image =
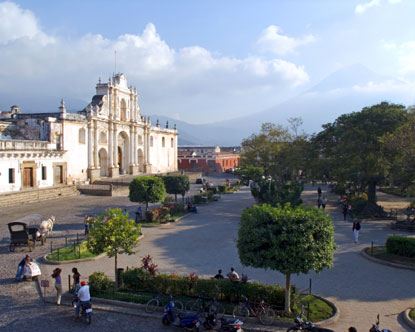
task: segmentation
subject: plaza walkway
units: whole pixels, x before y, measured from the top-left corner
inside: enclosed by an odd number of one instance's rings
[[[334,259],[334,267],[319,274],[311,273],[307,275],[293,276],[293,282],[300,290],[308,287],[310,278],[312,278],[312,291],[336,303],[341,312],[340,320],[329,327],[337,331],[346,331],[349,326],[356,326],[359,331],[368,331],[377,314],[381,314],[381,326],[395,331],[410,331],[397,315],[407,308],[415,305],[414,271],[397,269],[367,261],[359,254],[362,248],[370,245],[372,240],[376,244],[383,244],[391,231],[388,226],[388,222],[378,221],[363,223],[358,245],[353,243],[351,223],[344,221],[336,202],[337,197],[324,193],[330,200],[326,211],[332,215],[335,226],[335,239],[337,247]],[[150,254],[161,272],[184,274],[195,272],[201,276],[212,277],[218,268],[222,268],[226,274],[232,265],[239,274],[245,273],[252,279],[267,283],[277,283],[284,284],[284,276],[278,272],[261,269],[243,268],[240,263],[235,245],[241,210],[254,204],[248,189],[244,188],[238,193],[222,196],[221,200],[199,208],[199,215],[191,214],[177,223],[151,228],[143,228],[144,235],[136,254],[132,256],[122,255],[119,260],[119,267],[139,266],[142,257]],[[105,258],[95,262],[84,262],[76,265],[84,277],[95,271],[103,271],[113,277],[114,259]],[[304,200],[313,203],[317,200],[317,189],[309,187],[303,193]],[[54,266],[42,265],[42,271],[45,276],[50,275]],[[72,265],[61,265],[64,277],[71,273]]]

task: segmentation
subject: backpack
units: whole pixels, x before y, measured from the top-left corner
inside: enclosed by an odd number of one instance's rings
[[[361,228],[359,221],[356,225],[355,229],[359,231]]]

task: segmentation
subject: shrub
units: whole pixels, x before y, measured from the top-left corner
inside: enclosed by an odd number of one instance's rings
[[[160,211],[159,218],[160,221],[162,221],[166,220],[170,218],[170,208],[166,207],[162,207]]]
[[[344,195],[346,192],[346,188],[344,184],[345,183],[337,183],[334,189],[334,193],[338,194],[339,195]]]
[[[411,258],[415,258],[415,238],[411,237],[407,237],[394,235],[388,237],[386,243],[386,250],[388,253],[397,255]]]
[[[218,190],[217,189],[216,187],[211,187],[207,189],[208,193],[211,192],[213,193],[211,194],[216,194]]]
[[[184,203],[180,202],[176,203],[175,203],[172,209],[172,213],[182,213],[186,212],[186,208]]]
[[[154,222],[158,221],[162,212],[162,208],[155,208],[157,209],[147,210],[146,213],[146,218],[147,222]]]
[[[218,185],[218,191],[221,193],[225,193],[227,190],[227,185],[225,184],[222,184]]]
[[[407,197],[415,197],[415,185],[412,184],[408,186],[406,194]]]
[[[250,282],[246,283],[238,282],[232,282],[227,279],[218,280],[216,279],[202,279],[198,278],[193,274],[186,276],[159,274],[152,277],[148,272],[143,269],[134,268],[122,273],[122,278],[125,288],[134,291],[145,291],[152,292],[156,290],[165,294],[174,294],[178,296],[195,296],[198,294],[203,294],[208,297],[215,297],[219,300],[223,301],[236,302],[241,300],[241,295],[247,296],[251,301],[256,302],[263,300],[267,303],[283,307],[284,303],[285,292],[284,287],[277,285],[267,285],[256,282]]]
[[[151,276],[155,276],[156,275],[158,271],[157,269],[158,265],[155,264],[152,260],[151,256],[149,255],[148,255],[142,258],[142,268],[148,272]]]
[[[200,204],[202,201],[202,195],[198,194],[197,194],[193,196],[193,203],[198,204]]]
[[[175,201],[174,197],[170,196],[166,196],[164,200],[164,203],[174,202]]]
[[[112,285],[112,281],[102,272],[94,272],[89,276],[88,281],[91,293],[94,294],[104,291],[108,290]]]

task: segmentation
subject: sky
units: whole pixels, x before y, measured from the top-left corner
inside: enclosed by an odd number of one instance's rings
[[[94,94],[95,85],[100,77],[105,83],[114,71],[125,73],[129,84],[137,87],[142,113],[163,115],[191,123],[210,123],[252,114],[277,105],[306,91],[334,72],[355,64],[360,64],[382,77],[380,81],[349,87],[360,93],[388,93],[394,90],[394,101],[406,104],[414,104],[415,72],[415,1],[411,0],[264,0],[192,1],[186,0],[118,1],[96,0],[48,1],[50,0],[0,2],[0,109],[4,110],[24,99],[56,100],[56,109],[61,98],[87,104]],[[26,103],[24,111],[32,111]],[[332,89],[338,89],[334,81]]]

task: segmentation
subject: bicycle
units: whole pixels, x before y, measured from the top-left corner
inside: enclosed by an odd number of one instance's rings
[[[217,318],[221,318],[224,316],[225,310],[224,306],[220,303],[214,298],[210,298],[204,297],[200,294],[198,294],[196,300],[192,300],[188,301],[185,305],[186,310],[194,312],[199,313],[199,314],[205,312],[209,313],[215,312],[217,316]]]
[[[268,306],[265,305],[263,300],[255,305],[255,307],[253,307],[246,296],[242,295],[244,302],[236,306],[233,311],[233,316],[239,319],[244,322],[247,318],[251,315],[255,317],[260,320],[263,325],[268,325],[272,324],[273,320],[274,320],[275,314],[274,310]]]
[[[146,303],[146,309],[145,307],[146,312],[151,313],[156,311],[159,306],[165,306],[162,301],[161,299],[165,297],[166,296],[160,293],[157,293],[155,296]],[[182,302],[180,301],[174,301],[175,306],[175,310],[179,311],[177,312],[182,312],[184,307]],[[166,300],[166,306],[169,302],[169,300]],[[169,296],[172,297],[172,295]]]

